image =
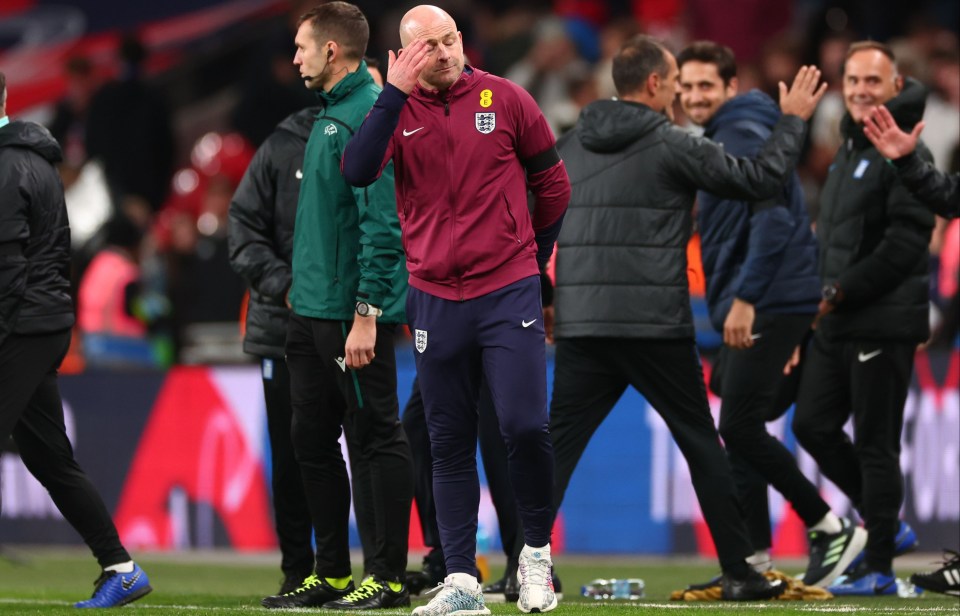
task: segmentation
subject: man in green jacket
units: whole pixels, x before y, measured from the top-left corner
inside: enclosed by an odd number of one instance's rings
[[[300,466],[316,538],[316,569],[301,587],[289,593],[265,598],[262,603],[267,608],[322,607],[330,609],[373,609],[409,606],[409,594],[402,582],[406,568],[408,528],[413,485],[410,449],[398,419],[394,329],[405,320],[406,272],[395,202],[392,166],[386,169],[381,179],[363,189],[351,188],[340,175],[340,161],[345,145],[380,93],[362,60],[369,37],[369,24],[356,5],[333,1],[316,7],[301,17],[296,39],[295,62],[307,87],[317,92],[322,104],[306,146],[295,226],[292,266],[293,280],[287,298],[292,309],[286,344],[293,412],[292,443]],[[355,489],[375,504],[377,556],[367,566],[362,583],[356,587],[352,581],[348,537],[350,485],[339,441],[342,427],[358,445],[351,462]]]

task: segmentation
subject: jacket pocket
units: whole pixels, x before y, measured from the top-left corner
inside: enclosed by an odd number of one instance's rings
[[[500,192],[502,199],[511,224],[511,231],[515,240],[518,244],[522,243],[519,233],[519,225],[510,205],[509,201],[503,191]]]

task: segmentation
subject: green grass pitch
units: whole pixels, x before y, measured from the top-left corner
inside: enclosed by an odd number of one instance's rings
[[[784,614],[960,614],[960,599],[928,593],[916,598],[850,598],[821,602],[766,602],[762,604],[706,603],[682,603],[668,601],[669,593],[690,583],[705,581],[716,573],[716,566],[708,561],[685,558],[657,558],[560,555],[554,560],[563,583],[564,599],[553,613],[557,616],[640,616],[650,614],[692,614],[697,616],[747,614],[779,615]],[[275,591],[279,584],[278,554],[249,555],[223,551],[217,552],[136,555],[150,577],[155,592],[123,609],[152,616],[268,613],[258,604],[261,597]],[[27,548],[17,546],[0,551],[0,614],[40,615],[77,614],[71,603],[88,597],[99,571],[94,560],[82,549]],[[600,603],[579,596],[580,585],[598,577],[638,577],[645,580],[647,599],[633,603],[612,602]],[[897,560],[897,575],[906,578],[914,571],[935,569],[936,554],[926,554]],[[514,604],[490,603],[493,616],[521,614]],[[799,573],[803,562],[777,563],[786,573]],[[490,558],[494,577],[502,572],[502,559]],[[383,610],[385,616],[407,615],[410,610]],[[419,565],[419,556],[411,555],[411,566]],[[303,612],[333,614],[322,610],[299,610]],[[415,597],[414,606],[425,601]]]

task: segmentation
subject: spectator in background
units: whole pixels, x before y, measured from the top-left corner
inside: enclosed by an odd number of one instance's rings
[[[63,407],[57,381],[57,370],[69,347],[74,315],[68,280],[70,244],[70,230],[61,182],[54,165],[62,159],[61,148],[46,129],[32,122],[10,121],[6,111],[7,94],[5,74],[0,73],[0,195],[4,195],[0,215],[0,418],[0,445],[12,436],[24,465],[48,492],[65,519],[77,530],[102,567],[92,598],[75,604],[79,608],[116,607],[139,599],[152,590],[146,573],[135,563],[125,549],[102,498],[77,463],[65,428]]]
[[[599,55],[599,46],[596,33],[584,22],[573,20],[564,20],[557,17],[549,17],[539,21],[535,29],[535,40],[533,46],[526,55],[506,72],[505,77],[528,91],[541,108],[555,135],[560,134],[574,123],[580,110],[572,100],[572,85],[577,81],[582,81],[590,72],[589,65],[581,54],[580,49],[591,55],[591,60],[595,61]]]
[[[249,67],[239,88],[239,99],[231,114],[231,126],[240,133],[255,147],[260,146],[275,130],[279,122],[306,107],[317,104],[313,94],[303,87],[303,82],[289,60],[290,41],[296,30],[296,19],[316,3],[295,2],[287,17],[271,24],[269,32],[248,63]]]
[[[810,556],[803,583],[826,588],[863,549],[867,533],[847,519],[838,518],[798,467],[792,453],[765,429],[765,423],[782,415],[793,402],[797,378],[785,378],[782,368],[810,330],[821,294],[816,265],[817,245],[810,226],[798,177],[794,172],[781,191],[768,200],[747,202],[724,199],[708,191],[698,192],[698,224],[702,237],[708,301],[712,323],[725,339],[711,378],[711,386],[722,399],[719,428],[729,458],[754,551],[748,562],[762,571],[771,568],[770,551],[772,543],[767,492],[768,482],[792,504],[808,530]],[[732,50],[712,42],[697,42],[684,49],[677,57],[680,71],[680,102],[689,119],[705,129],[704,136],[723,145],[725,151],[732,156],[755,157],[781,115],[773,100],[756,89],[738,97],[737,66]]]
[[[148,85],[143,76],[143,65],[148,52],[139,39],[134,34],[127,34],[120,40],[119,49],[120,72],[117,79],[103,85],[90,102],[86,130],[86,154],[91,159],[99,159],[114,197],[115,208],[128,199],[144,200],[154,212],[165,202],[173,169],[174,157],[174,142],[170,113],[161,92]]]
[[[231,198],[253,154],[247,142],[237,133],[208,133],[199,139],[191,150],[191,166],[177,172],[173,181],[174,191],[154,220],[147,255],[151,270],[151,285],[155,291],[169,297],[172,307],[171,326],[178,361],[189,363],[242,361],[243,356],[234,350],[238,341],[236,323],[246,289],[243,279],[232,270],[229,262],[227,217]]]
[[[145,305],[141,300],[142,290],[139,248],[143,237],[142,227],[137,225],[123,212],[114,216],[104,227],[104,245],[95,255],[85,270],[79,286],[77,306],[77,323],[82,337],[83,353],[88,366],[120,368],[135,366],[155,367],[159,365],[148,335],[148,321],[163,315],[144,313]]]
[[[934,216],[896,178],[897,171],[885,161],[863,133],[863,123],[874,106],[886,103],[899,123],[910,130],[921,120],[927,91],[918,82],[899,76],[892,50],[879,42],[865,41],[850,45],[844,69],[843,92],[847,113],[841,124],[845,143],[836,154],[823,190],[818,224],[820,278],[823,285],[817,328],[803,369],[793,426],[798,441],[818,463],[822,473],[843,491],[863,517],[868,535],[864,559],[843,581],[828,588],[834,595],[896,595],[897,587],[892,568],[893,557],[917,544],[915,535],[898,517],[903,497],[900,450],[903,413],[917,345],[928,338],[928,248]],[[853,441],[842,429],[852,417]],[[920,157],[930,160],[924,147]]]
[[[81,55],[70,56],[65,65],[67,87],[66,96],[56,104],[53,118],[49,126],[50,132],[59,143],[64,152],[64,160],[59,166],[67,189],[87,160],[86,141],[87,117],[92,98],[100,84],[94,68],[89,58]]]

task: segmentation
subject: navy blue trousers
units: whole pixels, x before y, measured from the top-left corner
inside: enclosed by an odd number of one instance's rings
[[[533,275],[481,297],[461,302],[442,299],[410,287],[406,310],[415,341],[417,370],[423,397],[433,459],[433,481],[438,526],[448,574],[461,573],[476,574],[475,560],[479,485],[476,462],[480,385],[484,378],[488,384],[507,450],[510,481],[515,495],[527,545],[539,547],[549,543],[552,519],[552,491],[553,461],[546,402],[546,364],[539,277]]]

